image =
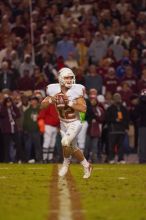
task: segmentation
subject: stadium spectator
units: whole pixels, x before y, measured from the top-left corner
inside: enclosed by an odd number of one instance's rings
[[[89,46],[88,52],[89,62],[92,64],[98,65],[96,64],[106,55],[107,47],[106,41],[104,40],[102,34],[100,32],[96,32],[94,37],[90,45]]]
[[[107,124],[108,128],[108,132],[109,156],[109,163],[113,164],[114,162],[115,164],[115,158],[116,152],[118,155],[118,162],[121,163],[125,163],[124,156],[124,149],[123,144],[126,130],[128,130],[129,122],[128,112],[126,108],[122,105],[122,101],[121,96],[119,93],[115,93],[113,96],[113,104],[107,108],[106,112],[105,113],[105,124]]]
[[[79,57],[78,61],[79,59],[79,65],[82,66],[83,64],[83,66],[88,64],[88,56],[87,51],[88,53],[88,48],[85,43],[85,38],[79,38],[76,46],[77,49],[77,53]]]
[[[11,70],[10,65],[8,61],[3,61],[1,66],[0,73],[0,90],[7,89],[8,89],[12,90],[14,87],[14,77],[12,69]]]
[[[141,69],[141,65],[142,61],[139,56],[138,51],[137,49],[133,49],[130,51],[130,55],[131,65],[134,71],[134,75],[139,79],[140,77]]]
[[[98,92],[99,93],[103,92],[102,91],[103,80],[101,76],[97,73],[96,66],[97,65],[91,64],[88,69],[88,71],[86,75],[85,76],[85,86],[87,90],[88,93],[89,89],[95,88]]]
[[[107,74],[104,76],[103,81],[104,81],[103,83],[104,89],[104,93],[106,93],[106,91],[110,91],[113,95],[117,90],[117,86],[118,87],[120,82],[119,81],[118,77],[116,76],[115,69],[112,67],[111,66],[108,70]]]
[[[72,17],[71,14],[72,16],[70,9],[66,7],[64,7],[61,15],[60,16],[60,23],[64,30],[67,30],[69,27],[72,21]]]
[[[79,64],[78,66],[77,58],[76,60],[75,57],[73,53],[71,51],[68,56],[68,57],[64,63],[65,65],[66,66],[72,69],[74,68],[78,68]]]
[[[97,90],[93,89],[91,89],[90,88],[88,98],[89,96],[89,105],[91,105],[87,107],[87,117],[88,125],[86,141],[85,154],[85,155],[90,162],[96,163],[100,161],[99,154],[99,139],[101,136],[101,123],[103,122],[104,114],[104,110],[101,106],[97,99]],[[90,107],[90,114],[88,114],[89,109]]]
[[[13,91],[12,95],[11,93],[12,99],[13,101],[16,106],[19,110],[20,114],[20,117],[16,119],[16,122],[18,130],[18,134],[20,142],[20,146],[21,158],[21,162],[25,162],[26,160],[25,161],[26,157],[25,159],[26,156],[24,147],[24,143],[25,141],[23,135],[23,124],[24,116],[24,112],[28,106],[26,108],[26,103],[24,101],[25,97],[27,100],[27,97],[23,96],[20,92],[16,91]]]
[[[3,141],[1,128],[2,124],[0,119],[0,144],[1,142],[0,151],[0,162],[3,162],[4,156],[4,152]],[[0,92],[0,111],[2,106],[2,105],[4,97],[2,92]]]
[[[41,140],[41,136],[38,125],[37,120],[38,115],[40,110],[39,105],[39,100],[37,97],[33,96],[30,99],[30,105],[26,111],[24,113],[23,127],[25,142],[24,144],[26,153],[26,160],[27,162],[31,161],[32,158],[38,163],[42,162],[42,151]],[[32,155],[33,149],[34,151],[34,155]]]
[[[139,97],[139,101],[132,113],[132,115],[135,120],[138,119],[138,149],[139,163],[146,163],[146,132],[146,89],[143,89],[141,92]]]
[[[48,44],[53,43],[51,41],[52,37],[51,30],[50,31],[51,27],[50,29],[51,25],[50,26],[48,25],[44,25],[42,29],[42,34],[40,36],[40,44]]]
[[[30,75],[29,70],[24,70],[23,72],[23,76],[18,79],[17,84],[17,89],[22,91],[33,90],[34,89],[33,85],[34,87],[32,77],[30,77]]]
[[[11,43],[8,41],[5,42],[6,46],[2,49],[0,51],[0,68],[2,63],[4,60],[10,60],[10,55],[13,49],[12,47],[12,43]]]
[[[83,5],[81,5],[79,0],[73,0],[73,5],[70,9],[71,13],[73,17],[76,21],[79,21],[80,16],[81,18],[82,12],[81,14],[83,7]]]
[[[29,54],[25,54],[24,59],[25,60],[21,63],[20,68],[20,76],[23,77],[24,75],[24,71],[26,71],[26,69],[29,73],[29,76],[31,76],[33,72],[33,64],[31,59],[31,55]]]
[[[39,66],[42,71],[43,66],[43,64],[44,66],[47,61],[48,63],[49,55],[49,45],[45,43],[40,45],[39,44],[39,48],[36,52],[35,57],[35,62],[37,66]]]
[[[4,154],[4,162],[11,162],[11,160],[12,159],[13,160],[12,162],[17,162],[22,159],[21,157],[22,155],[20,151],[21,147],[20,146],[20,141],[18,133],[18,127],[16,121],[16,119],[20,117],[20,113],[19,110],[13,102],[11,97],[6,96],[3,101],[0,111],[0,118],[1,124],[4,126],[1,126],[1,131],[3,136]],[[10,148],[14,142],[14,147],[16,150],[16,155],[13,157],[15,158],[11,158],[10,149]]]
[[[84,85],[85,85],[85,73],[83,72],[85,72],[83,67],[81,65],[80,67],[76,69],[76,83],[78,83]]]
[[[116,59],[113,52],[112,48],[108,47],[107,50],[105,57],[102,58],[104,59],[108,59],[110,62],[111,66],[115,67],[117,63],[116,60]]]
[[[40,110],[39,114],[38,115],[38,122],[40,129],[40,130],[43,134],[43,161],[44,163],[53,162],[54,160],[54,152],[56,140],[57,134],[59,127],[60,122],[59,121],[58,113],[54,104],[50,104],[47,108]]]
[[[21,63],[19,57],[18,59],[18,54],[16,50],[12,50],[10,56],[11,66],[12,68],[17,70],[19,73],[20,69],[20,65]],[[20,76],[20,73],[19,74]]]
[[[125,81],[121,83],[121,89],[117,92],[119,92],[122,98],[123,103],[129,111],[130,107],[131,109],[131,98],[133,94],[133,92],[129,85],[126,81]]]
[[[137,77],[134,73],[134,71],[131,65],[127,65],[125,68],[125,72],[123,78],[121,79],[121,83],[125,82],[129,85],[130,89],[134,92],[132,93],[137,93]]]
[[[71,52],[75,54],[76,53],[76,49],[73,41],[71,39],[70,41],[69,34],[70,33],[64,33],[63,36],[62,40],[58,41],[56,47],[56,51],[57,57],[62,56],[64,59],[65,62],[68,58],[70,52],[71,54]]]
[[[43,66],[42,68],[42,72],[43,71],[45,76],[47,79],[49,83],[53,83],[57,82],[58,76],[57,69],[60,69],[60,66],[58,66],[58,64],[59,63],[60,65],[61,64],[61,67],[64,66],[64,62],[62,63],[60,62],[60,63],[59,62],[59,59],[61,61],[62,61],[63,60],[59,58],[55,61],[57,62],[56,65],[57,66],[54,66],[51,64],[49,59],[46,59],[46,61]]]
[[[142,89],[146,89],[146,68],[145,66],[142,70],[142,74],[139,81],[138,81],[137,85],[138,89],[138,92],[139,94]]]
[[[39,66],[35,66],[33,69],[33,73],[31,79],[32,77],[33,88],[31,89],[36,90],[45,90],[46,86],[47,86],[48,82],[47,78],[43,72],[41,72]]]
[[[110,44],[110,48],[113,50],[114,56],[116,59],[116,61],[120,61],[122,59],[124,52],[124,48],[122,44],[121,40],[119,36],[115,36],[112,43]]]

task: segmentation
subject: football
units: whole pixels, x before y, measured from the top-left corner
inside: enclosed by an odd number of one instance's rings
[[[54,98],[55,98],[55,103],[58,109],[59,108],[65,108],[63,107],[67,106],[68,102],[68,99],[66,95],[61,92],[61,93],[56,94]]]

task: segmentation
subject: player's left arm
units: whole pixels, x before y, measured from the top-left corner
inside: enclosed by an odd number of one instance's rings
[[[87,107],[86,104],[85,99],[82,97],[77,98],[75,101],[69,101],[68,106],[69,106],[75,110],[76,111],[82,112],[86,112]]]
[[[41,109],[46,108],[50,105],[48,104],[55,103],[54,98],[52,96],[49,96],[45,97],[41,103],[40,108]]]

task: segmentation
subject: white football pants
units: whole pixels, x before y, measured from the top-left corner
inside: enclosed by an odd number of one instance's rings
[[[50,160],[53,159],[54,149],[56,141],[57,131],[58,130],[57,127],[56,127],[49,125],[45,125],[45,131],[43,137],[43,160],[48,160],[46,159]]]
[[[60,130],[62,138],[61,142],[63,146],[73,146],[71,147],[76,148],[77,146],[77,136],[79,133],[82,127],[82,123],[78,120],[71,122],[69,122],[69,123],[61,121],[61,130]]]

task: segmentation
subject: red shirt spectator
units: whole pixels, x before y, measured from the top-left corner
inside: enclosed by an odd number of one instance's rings
[[[38,119],[38,120],[43,119],[45,124],[47,125],[56,126],[54,127],[59,126],[59,122],[60,124],[59,120],[58,113],[54,104],[50,104],[47,108],[43,109],[39,112]]]

